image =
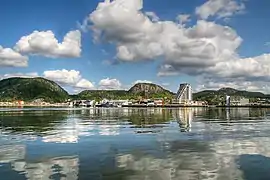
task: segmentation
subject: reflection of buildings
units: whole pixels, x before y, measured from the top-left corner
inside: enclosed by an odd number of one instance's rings
[[[65,157],[49,159],[41,162],[36,162],[30,163],[23,161],[16,161],[12,163],[12,166],[14,170],[18,172],[22,172],[26,177],[27,179],[32,180],[49,180],[53,178],[51,177],[59,177],[55,179],[59,179],[61,177],[65,179],[72,180],[77,180],[78,178],[79,166],[79,160],[76,156],[74,157]]]
[[[268,120],[258,121],[263,114],[260,110],[256,110],[245,108],[239,109],[235,108],[227,109],[216,109],[217,117],[212,120],[209,118],[196,119],[193,127],[200,125],[200,128],[195,129],[191,136],[180,136],[176,137],[173,132],[171,137],[168,133],[165,139],[161,139],[162,143],[160,143],[161,147],[153,154],[138,152],[123,154],[119,154],[116,158],[118,163],[118,167],[127,170],[134,171],[134,175],[130,175],[129,179],[168,180],[189,180],[193,179],[212,180],[224,180],[243,179],[243,173],[239,168],[239,163],[238,158],[242,155],[251,155],[258,154],[270,158],[270,147],[269,130],[270,124]],[[173,111],[173,116],[179,121],[187,122],[191,115],[192,110],[185,109],[181,109],[176,112]],[[236,121],[236,123],[231,123],[230,126],[223,126],[226,122],[226,115],[231,119]],[[265,166],[254,159],[252,160],[257,164],[258,168]],[[203,112],[204,115],[210,112]],[[252,118],[252,113],[255,118]],[[158,154],[164,154],[161,156]],[[258,171],[254,172],[259,173]]]
[[[193,119],[194,114],[193,110],[195,109],[191,108],[185,108],[183,109],[178,109],[174,111],[173,110],[173,115],[174,119],[176,119],[179,124],[181,132],[182,131],[191,131],[191,123]]]
[[[186,83],[187,84],[180,84],[179,90],[178,91],[176,95],[176,100],[181,104],[188,104],[192,102],[192,90],[191,85]]]

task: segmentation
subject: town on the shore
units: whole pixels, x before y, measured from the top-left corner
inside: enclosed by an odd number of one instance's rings
[[[23,107],[26,106],[35,106],[58,107],[207,107],[211,106],[222,107],[270,107],[269,99],[264,99],[258,98],[256,102],[251,102],[249,98],[238,96],[231,96],[227,95],[219,101],[219,103],[213,105],[209,105],[207,101],[197,101],[193,100],[193,91],[191,86],[188,82],[183,84],[180,84],[179,88],[173,100],[169,100],[162,98],[148,99],[150,98],[134,99],[105,99],[98,101],[87,99],[79,99],[73,100],[69,99],[63,103],[53,103],[45,102],[41,99],[37,99],[31,102],[25,102],[21,100],[17,101],[9,102],[0,102],[0,107],[15,106]]]

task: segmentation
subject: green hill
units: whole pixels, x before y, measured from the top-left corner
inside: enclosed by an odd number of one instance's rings
[[[78,94],[74,95],[69,95],[64,89],[54,82],[40,77],[36,78],[21,78],[17,77],[13,78],[4,79],[0,81],[0,101],[12,101],[17,100],[32,101],[38,99],[42,99],[47,102],[61,102],[65,101],[70,98],[73,99],[77,99],[102,100],[103,98],[110,99],[129,99],[152,98],[163,98],[174,99],[175,94],[169,91],[158,85],[150,83],[138,83],[133,86],[128,90],[87,90],[83,91]],[[270,99],[270,95],[266,95],[260,92],[255,92],[243,91],[230,88],[222,88],[218,90],[207,90],[199,92],[193,94],[193,99],[195,100],[206,101],[210,104],[214,104],[225,101],[225,95],[245,97],[251,99],[262,98],[266,98]]]
[[[137,99],[141,97],[148,98],[155,98],[164,97],[171,98],[173,97],[173,93],[165,89],[158,85],[149,83],[137,83],[127,91],[125,90],[87,90],[83,91],[77,95],[73,95],[72,98],[75,99],[91,99],[100,100],[104,98],[109,99]]]
[[[214,104],[221,101],[225,101],[225,97],[226,95],[233,96],[243,97],[252,99],[257,98],[270,98],[270,96],[262,93],[260,92],[252,92],[248,91],[238,90],[231,88],[222,88],[218,90],[207,90],[195,93],[193,95],[194,100],[206,101],[210,104]]]
[[[108,99],[114,99],[125,98],[129,98],[129,95],[127,91],[123,90],[85,90],[76,95],[72,95],[73,99],[88,99],[92,100],[93,99],[97,100],[101,100],[105,98]]]
[[[18,100],[31,101],[37,99],[44,99],[44,101],[51,102],[60,102],[64,101],[69,98],[68,94],[64,89],[54,82],[43,78],[37,77],[39,78],[22,78],[17,77],[13,78],[10,78],[1,80],[0,83],[0,101],[11,101]]]

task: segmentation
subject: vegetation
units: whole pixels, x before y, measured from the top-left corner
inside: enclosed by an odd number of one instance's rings
[[[69,98],[69,96],[67,92],[57,84],[55,82],[42,78],[19,78],[15,77],[17,78],[11,78],[5,79],[0,81],[0,101],[13,101],[17,100],[32,101],[38,99],[42,99],[47,102],[60,102],[64,101]]]
[[[149,98],[153,99],[158,98],[162,98],[169,102],[175,97],[175,94],[169,91],[158,85],[150,83],[140,83],[136,84],[128,90],[87,90],[83,91],[78,94],[74,95],[70,95],[62,88],[54,82],[43,78],[19,78],[11,78],[5,79],[0,81],[0,101],[13,101],[17,100],[32,101],[37,99],[41,99],[47,102],[63,102],[69,99],[86,99],[95,100],[99,101],[105,98],[108,99],[130,99],[139,100],[145,98]],[[244,97],[249,98],[252,103],[258,100],[258,98],[270,98],[270,95],[266,95],[262,93],[258,92],[240,91],[235,89],[229,88],[223,88],[216,91],[214,90],[208,90],[195,93],[193,95],[194,100],[202,101],[206,101],[210,104],[216,105],[217,104],[223,105],[225,102],[225,96],[228,95],[233,96]]]
[[[260,92],[253,92],[237,90],[232,88],[222,88],[216,91],[214,90],[208,90],[195,93],[193,95],[194,100],[203,101],[207,101],[209,105],[215,105],[217,104],[224,105],[225,101],[226,101],[225,99],[226,95],[238,97],[242,97],[249,98],[251,101],[252,102],[257,100],[257,98],[269,98],[269,95],[266,95]]]
[[[135,100],[143,98],[165,98],[172,99],[173,97],[173,93],[157,85],[148,83],[138,83],[129,89],[128,91],[124,90],[89,90],[83,91],[77,95],[70,96],[74,99],[93,99],[99,101],[103,99],[103,98],[110,99],[135,99]]]
[[[0,119],[1,124],[2,128],[7,128],[11,131],[10,132],[15,134],[17,133],[26,132],[30,132],[36,135],[40,135],[45,131],[53,130],[55,128],[56,124],[55,122],[60,122],[66,119],[68,115],[68,111],[25,111],[22,113],[18,111],[5,111],[0,113],[0,115],[5,118]]]
[[[108,99],[115,99],[130,98],[130,97],[127,91],[123,90],[87,90],[83,91],[73,98],[78,99],[94,99],[98,101],[99,101],[105,98]]]
[[[21,78],[17,77],[15,78],[11,78],[5,79],[0,81],[0,101],[17,101],[15,100],[32,101],[37,99],[41,99],[47,102],[63,102],[69,99],[93,99],[99,101],[105,98],[108,99],[130,99],[153,98],[165,98],[172,99],[174,94],[160,86],[153,84],[143,83],[139,83],[135,85],[128,91],[124,90],[87,90],[83,91],[78,94],[74,95],[70,95],[62,88],[54,82],[43,78]]]

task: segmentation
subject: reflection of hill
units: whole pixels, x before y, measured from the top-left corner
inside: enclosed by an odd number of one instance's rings
[[[136,125],[136,127],[142,127],[140,128],[147,127],[152,127],[148,125],[154,125],[162,124],[168,122],[172,119],[172,112],[171,110],[159,109],[135,109],[126,115],[126,116],[133,125]]]
[[[67,118],[67,112],[65,111],[10,111],[6,112],[0,112],[2,113],[2,117],[0,120],[2,131],[7,131],[11,133],[15,133],[19,132],[22,133],[26,133],[30,132],[30,133],[39,135],[43,132],[54,128],[55,124],[62,121]]]
[[[266,109],[254,108],[209,108],[207,109],[203,109],[205,110],[200,113],[195,115],[197,116],[207,120],[213,120],[217,119],[222,120],[241,120],[245,119],[247,120],[257,118],[255,119],[260,119],[266,115]]]
[[[81,115],[82,117],[80,118],[87,120],[93,120],[97,119],[102,120],[117,120],[120,122],[128,121],[133,125],[138,125],[141,127],[143,127],[147,125],[164,123],[170,121],[172,118],[172,109],[150,108],[141,109],[137,108],[123,108],[111,109],[106,108],[102,109],[97,109],[79,110],[75,110],[74,113],[75,116]]]

